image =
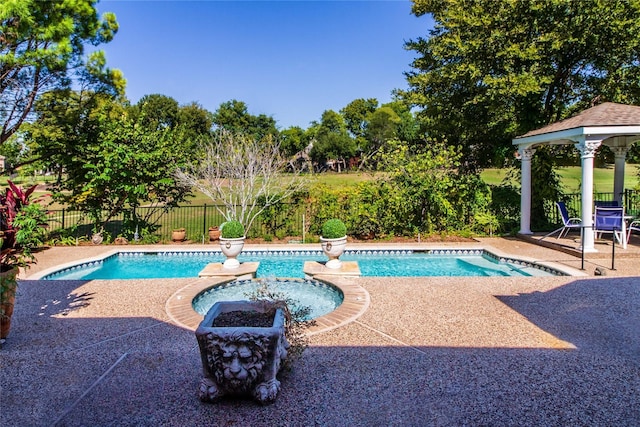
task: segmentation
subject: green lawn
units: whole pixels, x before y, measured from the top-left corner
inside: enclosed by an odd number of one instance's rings
[[[323,183],[327,185],[350,186],[366,180],[374,179],[380,174],[364,173],[344,173],[340,174],[332,173],[324,173],[322,174],[316,174],[310,177],[310,182],[315,183]],[[573,167],[563,167],[556,169],[560,176],[566,192],[570,193],[574,192],[576,193],[580,192],[581,174],[581,168],[577,166]],[[614,171],[613,165],[606,167],[594,169],[594,192],[608,192],[613,191]],[[508,172],[508,169],[486,169],[481,174],[482,179],[489,184],[495,185],[499,185]],[[638,165],[634,164],[627,164],[625,168],[625,188],[636,188],[639,182],[638,177]]]
[[[557,170],[561,178],[566,192],[570,193],[574,192],[576,193],[580,192],[581,176],[581,168],[576,166],[574,167],[562,167]],[[594,168],[594,192],[613,192],[614,170],[613,166],[609,167],[599,168]],[[489,184],[498,185],[506,175],[508,171],[507,169],[485,169],[481,175],[483,180]],[[632,164],[627,164],[625,168],[625,188],[634,188],[638,186],[638,165]]]

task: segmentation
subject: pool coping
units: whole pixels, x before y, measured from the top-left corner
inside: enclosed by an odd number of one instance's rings
[[[363,287],[346,277],[314,276],[312,280],[316,280],[335,287],[343,293],[343,301],[334,311],[314,319],[313,324],[306,329],[306,334],[310,336],[331,330],[352,322],[365,313],[370,304],[370,295]],[[166,301],[165,310],[171,321],[179,326],[189,330],[195,331],[202,320],[204,316],[196,312],[191,302],[201,293],[210,289],[236,280],[236,276],[216,277],[198,278],[191,283],[179,289]]]

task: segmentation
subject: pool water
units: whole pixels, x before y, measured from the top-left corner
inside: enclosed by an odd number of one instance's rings
[[[435,254],[427,252],[420,252],[393,250],[391,251],[347,251],[340,259],[346,261],[357,261],[362,275],[366,277],[453,276],[516,276],[549,275],[553,274],[544,271],[517,265],[509,262],[499,262],[482,251],[459,251],[453,254]],[[197,277],[199,272],[209,263],[224,261],[224,256],[218,252],[163,252],[153,253],[131,252],[121,252],[104,260],[86,263],[44,276],[45,280],[135,279],[146,278],[174,278]],[[256,277],[304,278],[303,268],[305,261],[327,261],[326,256],[320,251],[245,251],[237,258],[242,262],[260,261]]]
[[[336,309],[344,300],[342,292],[332,286],[314,280],[290,279],[266,279],[269,292],[282,296],[286,299],[290,299],[293,303],[292,310],[306,307],[310,310],[307,316],[302,320],[311,320],[329,313]],[[215,303],[221,301],[233,301],[250,299],[263,284],[256,280],[237,280],[227,284],[215,287],[204,292],[196,297],[192,303],[194,310],[204,316]]]

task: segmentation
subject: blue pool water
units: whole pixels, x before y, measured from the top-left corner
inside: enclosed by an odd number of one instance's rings
[[[371,277],[380,276],[387,277],[398,276],[402,277],[415,276],[514,276],[551,275],[551,273],[520,266],[510,262],[498,262],[493,258],[477,250],[446,254],[392,250],[393,251],[347,251],[340,259],[345,261],[352,260],[357,261],[362,275]],[[224,261],[224,256],[218,252],[180,252],[134,253],[121,252],[104,260],[84,264],[47,275],[44,279],[49,280],[131,279],[146,278],[172,278],[197,277],[199,272],[209,263]],[[318,261],[323,262],[328,260],[321,251],[245,251],[238,258],[241,262],[260,261],[257,276],[262,278],[277,277],[303,278],[304,261]]]
[[[267,279],[269,291],[293,300],[293,310],[304,307],[311,310],[304,320],[310,320],[332,312],[342,303],[344,298],[342,292],[332,286],[313,280],[291,279]],[[255,280],[238,280],[208,290],[197,296],[192,303],[194,310],[200,314],[205,315],[215,302],[222,301],[248,300],[262,284]]]

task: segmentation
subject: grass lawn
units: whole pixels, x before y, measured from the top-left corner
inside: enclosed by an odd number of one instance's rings
[[[576,193],[580,192],[581,176],[581,168],[576,166],[574,167],[563,167],[556,169],[561,178],[566,192],[571,193]],[[613,192],[614,168],[611,164],[611,166],[602,168],[594,168],[594,192]],[[481,174],[483,180],[489,184],[498,185],[506,175],[508,171],[507,169],[486,169]],[[635,188],[638,184],[638,165],[632,164],[627,164],[625,168],[625,188]]]
[[[323,184],[327,186],[342,187],[354,186],[361,182],[372,180],[381,173],[355,172],[341,173],[327,172],[320,174],[304,175],[303,177],[307,180],[309,185]],[[188,199],[191,205],[201,205],[205,204],[209,205],[213,204],[211,199],[199,192],[195,192],[193,197]]]
[[[360,182],[373,179],[380,175],[380,173],[375,174],[371,173],[357,172],[359,173],[330,173],[316,174],[310,177],[310,183],[321,183],[331,186],[346,186],[355,185]],[[560,176],[566,192],[571,193],[580,193],[581,176],[582,172],[580,167],[574,167],[563,167],[556,169]],[[613,191],[614,173],[614,165],[610,165],[602,168],[594,168],[594,192],[609,192]],[[508,169],[485,169],[481,174],[482,179],[489,184],[495,185],[499,185],[508,172]],[[638,177],[638,165],[634,164],[627,164],[625,168],[625,188],[636,188],[639,182]]]

